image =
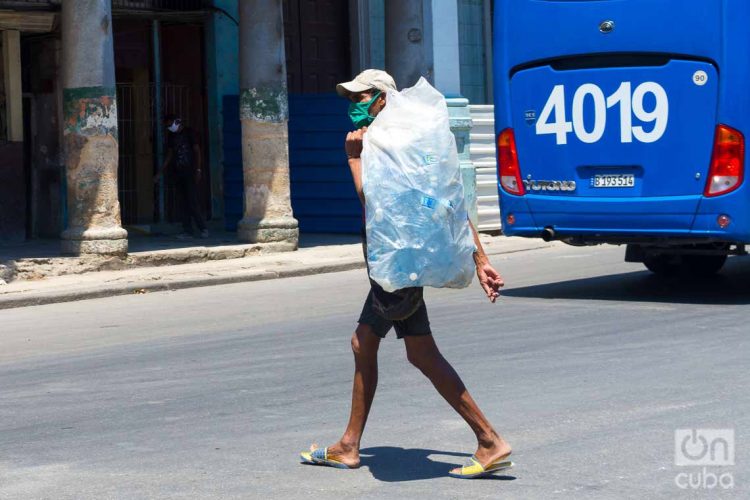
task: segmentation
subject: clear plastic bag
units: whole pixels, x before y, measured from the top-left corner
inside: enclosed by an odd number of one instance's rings
[[[472,254],[475,249],[469,224],[455,140],[449,126],[449,116],[445,98],[422,77],[415,86],[399,92],[388,91],[386,105],[365,134],[362,156],[363,182],[365,205],[369,276],[388,291],[417,286],[463,288],[470,284],[474,274]]]

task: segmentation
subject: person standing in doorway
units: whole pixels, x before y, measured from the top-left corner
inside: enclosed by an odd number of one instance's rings
[[[171,168],[172,178],[175,185],[180,206],[180,214],[183,230],[176,238],[183,239],[191,239],[193,235],[193,221],[201,238],[207,238],[209,234],[199,206],[198,197],[198,185],[202,178],[201,162],[202,158],[200,146],[195,133],[192,128],[186,127],[180,117],[168,114],[165,118],[165,125],[168,129],[166,158],[163,165],[154,178],[154,182],[157,183],[167,168]]]
[[[441,395],[466,422],[475,434],[477,441],[477,449],[467,465],[449,471],[450,476],[466,479],[480,477],[504,470],[512,466],[510,461],[511,447],[495,430],[467,390],[458,374],[440,352],[433,337],[421,287],[406,288],[392,293],[386,291],[371,279],[371,287],[358,320],[358,325],[351,339],[355,368],[350,416],[348,424],[340,440],[328,447],[311,446],[310,451],[302,452],[300,456],[303,463],[322,465],[345,469],[356,468],[360,465],[360,442],[374,397],[378,378],[378,350],[381,341],[393,327],[398,338],[404,340],[407,359],[427,377]],[[362,184],[362,165],[360,157],[367,128],[386,105],[386,93],[397,90],[394,79],[385,71],[369,69],[364,71],[353,80],[337,85],[337,93],[351,101],[349,115],[357,130],[347,134],[345,148],[356,191],[363,205],[365,200]],[[494,269],[484,251],[473,224],[472,231],[476,248],[474,259],[480,284],[489,300],[494,303],[499,296],[499,290],[504,284],[500,274]]]

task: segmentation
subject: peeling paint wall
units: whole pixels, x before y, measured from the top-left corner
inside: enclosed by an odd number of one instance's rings
[[[292,214],[290,195],[288,135],[288,102],[282,7],[282,0],[247,0],[240,3],[240,117],[242,125],[242,150],[245,203],[244,216],[238,227],[238,237],[244,241],[257,242],[286,241],[296,246],[298,239],[298,225]]]
[[[99,135],[110,135],[116,138],[117,132],[117,113],[114,87],[87,87],[85,88],[65,89],[63,93],[63,107],[65,119],[64,128],[64,134],[78,134],[86,136]]]
[[[288,101],[286,85],[260,87],[258,88],[242,89],[240,97],[240,115],[241,119],[248,119],[262,122],[275,123],[280,123],[288,120]]]
[[[66,153],[66,167],[69,198],[68,196],[69,227],[80,228],[93,226],[108,227],[120,227],[120,209],[117,190],[117,163],[118,155],[117,132],[117,113],[114,87],[89,87],[75,89],[65,89],[63,93],[64,125],[64,138]]]
[[[62,234],[62,252],[69,254],[127,254],[127,233],[121,226],[121,221],[117,179],[118,165],[117,115],[113,42],[111,19],[111,3],[105,0],[77,0],[62,3],[62,13],[63,121],[62,126],[66,168],[68,223]]]

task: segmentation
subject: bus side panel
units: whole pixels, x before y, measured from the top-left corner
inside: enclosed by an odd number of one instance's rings
[[[750,165],[750,91],[750,62],[747,52],[750,47],[750,34],[747,23],[750,18],[750,3],[746,0],[724,0],[723,23],[724,40],[721,46],[720,65],[721,71],[719,92],[718,123],[722,123],[740,130],[745,136],[746,143],[745,154],[745,179],[743,185],[737,190],[726,195],[709,198],[702,198],[693,228],[694,235],[719,236],[738,242],[750,243],[750,193],[748,169]],[[721,230],[716,223],[719,215],[729,215],[733,223],[725,230]]]

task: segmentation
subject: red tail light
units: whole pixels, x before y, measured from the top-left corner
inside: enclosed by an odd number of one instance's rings
[[[524,195],[525,191],[522,181],[513,128],[508,128],[499,133],[497,146],[498,166],[499,179],[502,187],[508,193],[516,195]]]
[[[725,125],[718,125],[716,129],[713,151],[708,180],[704,193],[705,197],[713,197],[725,194],[735,190],[742,184],[744,176],[744,165],[745,143],[743,134],[737,130]]]

